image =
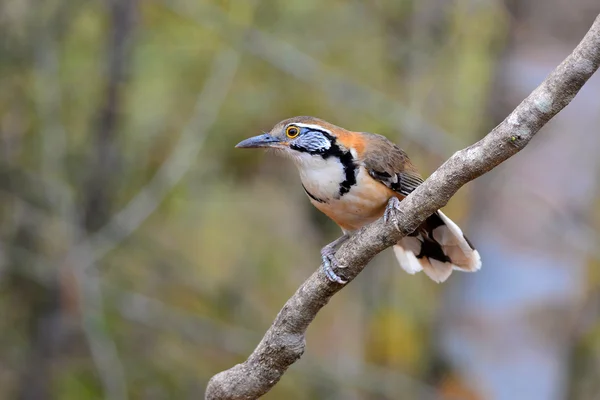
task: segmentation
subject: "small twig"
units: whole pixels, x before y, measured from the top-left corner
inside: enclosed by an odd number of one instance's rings
[[[542,126],[566,106],[598,68],[600,64],[600,16],[598,16],[587,34],[576,48],[507,118],[480,141],[456,153],[411,194],[402,201],[397,217],[402,229],[398,231],[380,220],[360,230],[338,250],[336,256],[347,268],[341,271],[345,280],[352,281],[374,256],[416,229],[428,216],[445,205],[458,189],[468,182],[486,173],[525,147]],[[305,331],[318,312],[342,286],[329,282],[323,273],[319,270],[306,280],[284,306],[258,346],[246,361],[216,375],[210,380],[206,392],[206,399],[255,399],[268,392],[279,380],[291,364],[302,356],[305,345]]]
[[[247,354],[249,348],[260,336],[258,332],[238,327],[204,316],[198,315],[183,308],[172,305],[141,293],[128,290],[109,282],[105,277],[93,277],[100,281],[102,293],[111,300],[121,317],[129,321],[139,323],[145,327],[177,334],[180,339],[184,339],[200,346],[223,349],[227,353],[237,356]],[[358,388],[372,394],[392,398],[390,388],[380,383],[386,381],[393,381],[405,388],[420,394],[422,399],[439,399],[433,386],[395,370],[366,363],[362,367],[361,376],[352,376],[352,387]],[[3,249],[8,247],[26,268],[19,269],[18,274],[27,277],[44,286],[53,285],[53,273],[54,261],[25,248],[6,244],[0,240],[0,263]],[[334,367],[334,363],[325,363],[312,359],[298,370],[306,379],[318,376],[335,384],[344,382],[349,377]],[[26,212],[37,212],[30,206]],[[44,216],[34,215],[35,219]],[[200,330],[204,335],[197,335]],[[323,370],[328,372],[323,377]]]
[[[81,314],[81,326],[88,343],[93,361],[102,383],[105,398],[112,400],[123,400],[128,399],[127,381],[124,367],[121,361],[116,344],[107,330],[107,324],[103,305],[104,301],[100,280],[95,271],[89,272],[75,266],[72,270],[78,288]],[[88,258],[92,255],[91,249],[88,249]]]
[[[237,23],[230,15],[218,7],[208,2],[186,2],[179,0],[162,1],[164,5],[181,17],[195,21],[203,27],[214,31],[235,46],[268,62],[276,68],[289,74],[297,79],[322,88],[323,95],[333,104],[343,104],[348,107],[372,114],[382,121],[386,121],[400,128],[406,138],[426,148],[432,153],[445,157],[451,149],[460,145],[459,141],[442,129],[428,121],[422,116],[398,102],[395,98],[381,91],[355,81],[345,76],[340,72],[327,67],[317,58],[303,52],[291,44],[262,30]],[[240,32],[244,33],[243,40],[239,40]]]
[[[159,170],[151,182],[144,188],[118,213],[111,220],[99,233],[91,237],[95,251],[94,257],[98,259],[138,228],[145,219],[154,211],[164,198],[181,179],[193,164],[202,146],[207,132],[213,124],[228,92],[238,65],[239,56],[235,51],[225,50],[215,58],[210,77],[198,98],[193,117],[184,130],[180,139],[172,153]]]
[[[69,252],[68,259],[79,259],[81,254],[86,262],[82,267],[88,267],[96,262],[113,249],[134,232],[156,209],[162,202],[166,196],[192,166],[201,148],[207,133],[212,126],[225,99],[236,71],[240,54],[228,48],[216,57],[213,64],[212,71],[203,89],[199,95],[192,117],[184,129],[173,151],[161,166],[150,182],[122,209],[113,216],[99,231],[88,238],[80,242]],[[92,249],[92,254],[87,258],[87,249]]]
[[[226,50],[217,58],[214,65],[213,72],[198,99],[194,116],[184,130],[175,150],[159,170],[154,178],[122,211],[118,213],[98,232],[78,242],[66,257],[66,264],[72,267],[81,293],[82,326],[88,340],[93,358],[102,379],[107,397],[111,399],[127,399],[124,370],[118,356],[116,345],[106,331],[102,301],[102,289],[95,270],[88,269],[102,257],[138,228],[141,223],[153,212],[172,188],[189,169],[201,148],[206,132],[212,124],[224,99],[236,69],[239,56],[231,50]]]

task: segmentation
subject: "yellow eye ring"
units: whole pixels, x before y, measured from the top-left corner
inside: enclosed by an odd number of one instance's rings
[[[294,126],[288,126],[286,129],[286,133],[287,137],[292,139],[297,137],[299,135],[300,131],[300,130],[298,127]]]

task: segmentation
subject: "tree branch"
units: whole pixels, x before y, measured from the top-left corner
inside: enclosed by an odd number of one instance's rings
[[[538,131],[570,102],[600,65],[600,15],[581,42],[569,56],[501,123],[480,141],[456,153],[413,192],[403,200],[397,214],[400,231],[381,219],[361,229],[337,251],[336,256],[345,269],[336,271],[345,280],[352,281],[374,256],[416,229],[427,217],[446,204],[453,195],[465,184],[489,171],[524,148]],[[283,307],[257,347],[246,361],[216,375],[209,381],[206,392],[206,399],[255,399],[269,391],[279,380],[289,366],[302,356],[305,346],[305,331],[318,312],[342,286],[329,281],[320,269],[309,277]]]

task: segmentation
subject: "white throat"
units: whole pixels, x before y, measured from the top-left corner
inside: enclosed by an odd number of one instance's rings
[[[339,197],[339,191],[340,185],[345,179],[345,174],[343,165],[337,157],[330,157],[325,159],[320,156],[311,155],[307,153],[303,153],[294,156],[294,161],[299,171],[302,183],[304,187],[312,196],[325,201]]]

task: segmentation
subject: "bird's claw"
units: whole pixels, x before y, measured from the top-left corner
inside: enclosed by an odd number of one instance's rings
[[[326,251],[322,251],[322,263],[321,267],[323,271],[327,277],[330,281],[339,283],[340,284],[345,284],[348,282],[340,278],[333,270],[335,268],[342,268],[333,254],[328,254],[330,253]]]
[[[391,222],[395,226],[397,230],[400,230],[399,222],[396,214],[400,207],[400,200],[396,197],[391,197],[389,200],[384,212],[384,222],[388,223]]]

